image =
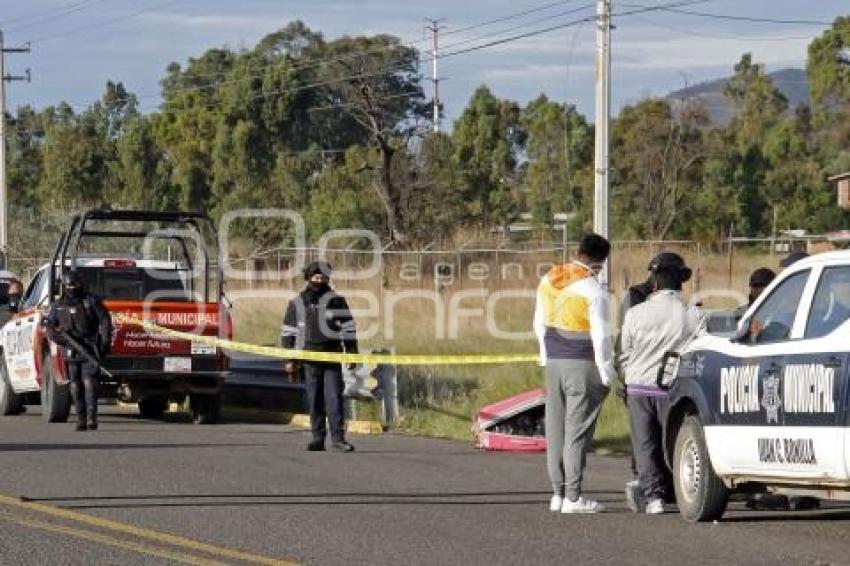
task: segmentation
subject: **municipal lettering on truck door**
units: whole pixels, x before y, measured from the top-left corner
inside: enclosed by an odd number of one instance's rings
[[[706,428],[706,437],[715,470],[720,474],[752,473],[758,475],[784,475],[787,470],[784,463],[784,449],[797,450],[796,437],[788,436],[784,426],[785,416],[782,410],[782,380],[786,354],[792,339],[792,331],[799,326],[798,320],[807,309],[800,308],[811,272],[806,270],[791,275],[784,279],[759,306],[749,321],[750,333],[743,340],[729,343],[723,356],[715,354],[711,369],[717,378],[718,425]]]

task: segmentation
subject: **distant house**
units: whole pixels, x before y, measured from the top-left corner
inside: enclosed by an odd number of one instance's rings
[[[829,179],[827,180],[836,184],[838,197],[838,206],[845,210],[850,210],[850,172],[847,172],[827,178]]]

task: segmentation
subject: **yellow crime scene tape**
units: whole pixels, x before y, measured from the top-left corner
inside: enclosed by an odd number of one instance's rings
[[[262,346],[174,330],[125,314],[117,314],[116,319],[120,322],[141,326],[146,330],[211,346],[229,350],[263,355],[288,360],[340,363],[354,363],[400,365],[469,365],[531,363],[539,361],[539,354],[449,355],[418,355],[332,353],[287,349],[279,347]]]

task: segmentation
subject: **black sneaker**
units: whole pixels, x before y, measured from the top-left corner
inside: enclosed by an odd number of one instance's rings
[[[93,421],[88,424],[88,430],[94,431],[98,429],[98,425],[97,421]]]
[[[84,421],[79,421],[81,422],[77,422],[75,429],[77,431],[86,431],[88,427]]]
[[[322,438],[321,440],[314,440],[308,443],[306,447],[306,451],[325,451],[325,442]]]
[[[337,451],[344,452],[353,452],[355,449],[353,445],[345,441],[334,441],[332,444],[333,449]]]

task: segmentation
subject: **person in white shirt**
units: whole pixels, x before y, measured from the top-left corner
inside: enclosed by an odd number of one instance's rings
[[[602,505],[582,496],[581,487],[587,451],[592,440],[597,419],[611,382],[616,375],[610,337],[608,291],[596,278],[610,252],[610,242],[596,234],[588,234],[581,239],[576,260],[553,268],[544,276],[538,288],[534,320],[534,326],[541,348],[541,363],[546,367],[546,405],[545,424],[547,444],[547,465],[554,492],[550,504],[550,510],[565,513],[594,513],[602,510]]]

